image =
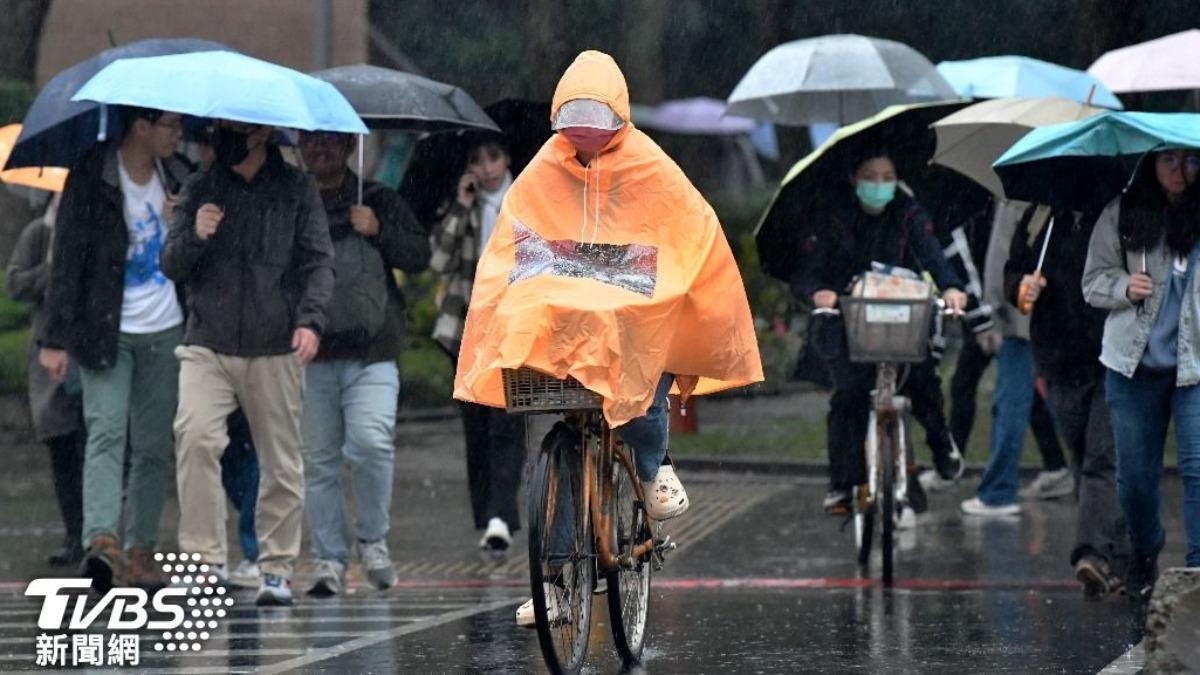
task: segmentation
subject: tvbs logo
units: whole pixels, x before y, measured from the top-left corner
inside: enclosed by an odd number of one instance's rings
[[[25,592],[26,596],[43,598],[37,624],[43,633],[37,640],[37,665],[119,665],[112,662],[107,664],[95,662],[95,654],[81,637],[102,643],[103,636],[93,633],[81,635],[52,634],[59,631],[86,631],[94,626],[122,635],[114,635],[110,643],[123,645],[125,656],[133,656],[133,664],[137,664],[138,632],[154,632],[155,651],[199,651],[234,603],[215,575],[211,575],[207,566],[186,555],[158,554],[156,558],[167,563],[162,566],[163,571],[169,573],[172,585],[151,593],[139,588],[115,587],[88,607],[90,580],[78,578],[45,578],[32,580]],[[66,653],[69,641],[73,647],[72,662],[68,664]],[[114,658],[118,648],[112,647],[109,657]],[[128,654],[132,642],[134,654]],[[100,657],[104,655],[103,649],[98,649]],[[76,658],[82,653],[85,660]]]

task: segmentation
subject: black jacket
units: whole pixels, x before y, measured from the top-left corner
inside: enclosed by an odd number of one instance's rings
[[[1080,216],[1068,211],[1054,211],[1055,223],[1042,271],[1047,283],[1034,307],[1030,325],[1030,338],[1036,365],[1040,373],[1048,377],[1076,381],[1082,377],[1092,378],[1094,370],[1101,367],[1099,362],[1106,312],[1087,305],[1082,292],[1082,276],[1096,216]],[[1044,225],[1031,241],[1029,229],[1034,211],[1032,206],[1026,210],[1018,224],[1012,240],[1009,259],[1004,268],[1005,295],[1015,307],[1022,277],[1035,271],[1047,229]]]
[[[68,350],[81,365],[91,369],[108,369],[116,362],[129,238],[124,215],[116,143],[106,143],[95,148],[70,170],[59,209],[53,247],[53,265],[46,303],[50,311],[43,331],[39,336],[41,346]],[[188,169],[181,161],[171,158],[162,163],[166,191],[172,192],[187,179]]]
[[[802,300],[808,300],[818,290],[845,291],[854,277],[870,270],[872,261],[903,267],[919,272],[928,271],[941,289],[963,289],[964,285],[946,259],[934,234],[932,222],[915,200],[898,190],[895,198],[878,217],[864,212],[853,195],[847,194],[839,201],[830,219],[830,228],[821,234],[814,255],[815,263],[791,280],[792,291]]]
[[[430,243],[428,234],[420,225],[402,198],[395,192],[376,182],[364,181],[362,202],[373,210],[380,224],[380,234],[366,239],[378,249],[387,268],[416,274],[427,268],[430,257]],[[322,342],[316,360],[323,361],[353,359],[374,363],[396,359],[400,352],[405,331],[406,303],[393,274],[388,272],[389,299],[385,323],[369,346],[349,342],[339,342],[338,336],[328,335]],[[351,236],[363,236],[354,232],[349,220],[349,210],[357,201],[357,176],[348,171],[341,187],[335,191],[321,192],[332,241]]]
[[[276,148],[271,147],[263,166],[250,182],[225,167],[216,167],[193,176],[185,185],[161,257],[164,275],[186,286],[188,317],[185,344],[207,347],[220,354],[245,357],[290,354],[293,330],[304,326],[320,334],[325,322],[324,308],[333,291],[332,247],[325,214],[316,182],[304,172],[285,163]],[[225,213],[215,234],[203,242],[195,233],[195,212],[205,203],[217,204]]]

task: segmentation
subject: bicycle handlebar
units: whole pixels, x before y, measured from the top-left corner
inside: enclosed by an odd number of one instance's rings
[[[961,318],[966,313],[963,311],[945,307],[945,302],[938,298],[935,303],[938,307],[940,312],[943,316],[956,317]],[[812,312],[813,315],[819,315],[840,316],[842,313],[840,309],[834,307],[830,308],[815,308]]]

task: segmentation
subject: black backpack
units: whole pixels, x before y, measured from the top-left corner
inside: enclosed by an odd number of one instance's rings
[[[326,335],[339,341],[357,344],[369,344],[378,334],[385,323],[388,300],[388,270],[380,252],[362,236],[354,232],[333,241],[334,254],[335,284],[333,295],[327,307]]]

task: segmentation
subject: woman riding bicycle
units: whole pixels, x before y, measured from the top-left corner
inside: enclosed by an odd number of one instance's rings
[[[477,269],[456,379],[455,398],[503,408],[502,369],[530,368],[560,379],[571,377],[602,397],[604,418],[633,449],[635,468],[648,501],[647,512],[655,521],[676,517],[689,507],[687,496],[667,458],[667,395],[674,381],[685,396],[762,381],[761,366],[744,288],[732,254],[713,211],[664,152],[632,124],[625,78],[610,56],[591,51],[581,53],[564,74],[554,94],[550,120],[555,132],[511,187]],[[532,604],[518,609],[518,623],[533,624]]]
[[[884,148],[866,151],[855,165],[849,181],[854,191],[841,190],[832,209],[831,229],[822,236],[813,257],[816,262],[792,281],[797,297],[810,298],[815,308],[833,308],[856,276],[869,271],[874,263],[928,272],[941,289],[948,308],[961,311],[968,301],[961,281],[946,260],[932,230],[932,222],[915,199],[899,189],[895,165]],[[819,321],[813,325],[811,338],[828,365],[834,388],[827,423],[827,448],[830,466],[830,489],[823,506],[829,512],[844,513],[849,507],[852,488],[865,480],[863,450],[870,406],[870,391],[875,383],[875,366],[868,364],[852,364],[844,348],[841,321]],[[941,405],[940,384],[932,355],[926,362],[910,367],[905,389],[912,392],[913,414],[925,429],[939,475],[949,480],[961,473],[961,459],[952,444]],[[919,487],[914,480],[909,493]]]

